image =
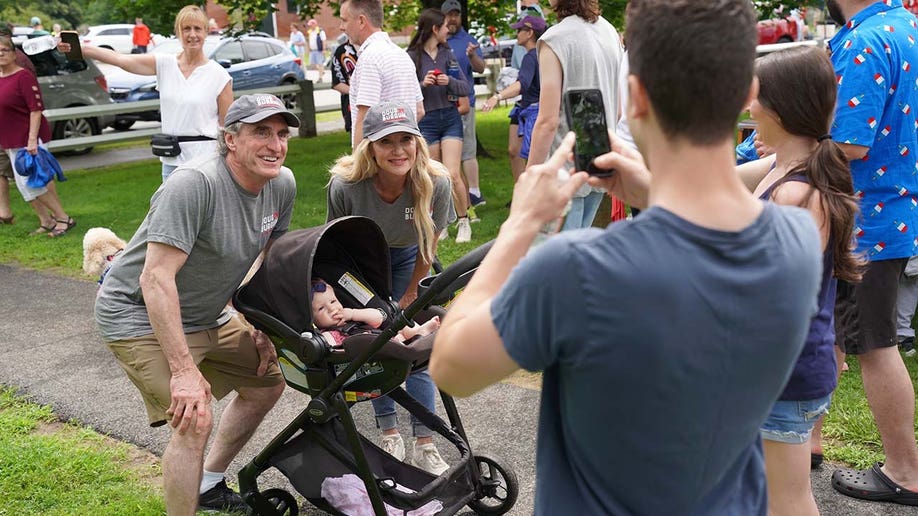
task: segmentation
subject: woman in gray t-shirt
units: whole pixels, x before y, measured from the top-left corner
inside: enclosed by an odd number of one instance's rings
[[[389,102],[376,105],[368,111],[363,124],[364,139],[358,143],[352,155],[340,157],[332,169],[328,190],[328,220],[351,215],[365,216],[374,220],[382,229],[390,249],[391,262],[392,294],[403,308],[417,298],[417,282],[428,273],[436,251],[438,233],[455,219],[449,175],[445,167],[430,158],[427,146],[418,128],[412,108],[404,103]],[[381,447],[401,461],[405,456],[404,444],[397,428],[395,404],[388,396],[372,400],[378,424],[383,433]],[[412,463],[437,476],[448,468],[432,441],[432,432],[412,417],[414,433],[417,438]],[[411,374],[406,383],[407,392],[431,411],[435,412],[435,388],[426,370]]]

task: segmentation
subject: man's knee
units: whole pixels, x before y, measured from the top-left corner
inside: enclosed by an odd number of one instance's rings
[[[243,400],[265,408],[266,411],[271,409],[281,396],[285,389],[285,383],[281,382],[277,384],[263,387],[240,387],[237,391],[238,396]]]

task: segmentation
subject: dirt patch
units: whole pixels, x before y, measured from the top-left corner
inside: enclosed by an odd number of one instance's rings
[[[534,390],[540,390],[542,386],[542,373],[535,373],[523,370],[519,370],[505,379],[504,382]]]

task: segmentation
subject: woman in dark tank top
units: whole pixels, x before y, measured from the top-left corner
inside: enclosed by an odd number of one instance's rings
[[[764,200],[805,208],[812,214],[820,230],[824,252],[822,281],[817,300],[818,309],[812,320],[806,342],[785,389],[762,428],[769,496],[769,513],[780,514],[819,515],[810,485],[811,444],[810,439],[814,425],[828,409],[837,380],[834,321],[836,278],[859,281],[863,261],[853,253],[853,232],[858,206],[847,159],[828,133],[836,104],[835,74],[825,51],[812,47],[797,47],[767,55],[758,61],[755,71],[760,83],[758,98],[751,103],[750,110],[762,142],[775,149],[775,154],[740,166],[738,170],[747,186]],[[821,455],[821,443],[817,443],[817,450]]]

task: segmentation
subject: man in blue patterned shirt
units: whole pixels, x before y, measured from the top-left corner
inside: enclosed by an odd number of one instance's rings
[[[842,353],[855,354],[859,359],[866,393],[882,439],[887,460],[863,471],[840,469],[833,474],[833,488],[846,495],[872,500],[882,500],[918,506],[918,457],[914,429],[915,398],[912,384],[897,347],[895,312],[897,281],[909,258],[916,254],[918,231],[918,122],[915,110],[918,106],[918,20],[903,8],[900,0],[828,0],[827,6],[832,17],[843,26],[830,42],[831,57],[838,79],[838,104],[832,134],[850,160],[855,192],[861,201],[861,212],[855,230],[858,248],[869,261],[862,283],[854,285],[839,280],[836,313],[837,343]]]

